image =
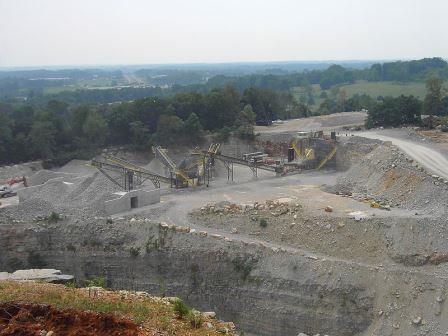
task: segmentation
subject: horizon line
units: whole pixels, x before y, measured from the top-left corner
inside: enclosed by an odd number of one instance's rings
[[[0,71],[11,70],[9,71],[32,70],[50,70],[56,68],[62,69],[75,68],[92,68],[99,67],[103,68],[138,67],[146,67],[150,66],[154,67],[161,66],[184,66],[207,65],[234,65],[257,64],[269,64],[302,63],[308,64],[317,63],[344,63],[348,62],[352,63],[359,62],[380,62],[403,61],[420,60],[426,58],[440,58],[447,60],[448,58],[436,56],[431,57],[415,58],[396,58],[374,59],[348,59],[338,60],[334,59],[320,60],[292,60],[250,61],[212,61],[200,62],[158,63],[114,63],[106,64],[108,63],[99,64],[68,64],[58,65],[54,64],[30,65],[10,65],[0,66]]]

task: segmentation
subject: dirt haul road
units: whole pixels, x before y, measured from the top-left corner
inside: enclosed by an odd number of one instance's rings
[[[307,131],[318,130],[331,131],[339,129],[344,126],[348,127],[353,126],[363,125],[367,117],[367,112],[342,112],[333,114],[296,119],[286,120],[281,124],[277,124],[270,126],[255,126],[255,133],[285,133],[301,131]]]
[[[435,174],[448,179],[448,159],[436,150],[416,143],[412,141],[400,139],[396,137],[389,136],[374,132],[362,132],[360,133],[356,133],[356,135],[368,138],[381,140],[384,141],[390,141],[397,146],[415,160],[425,167],[430,171]]]

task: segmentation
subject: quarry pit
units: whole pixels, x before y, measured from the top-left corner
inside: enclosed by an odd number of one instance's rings
[[[46,170],[38,162],[2,168],[0,178],[26,175],[29,187],[17,188],[18,196],[0,200],[0,271],[10,272],[28,268],[57,268],[81,281],[95,277],[104,277],[109,288],[145,291],[164,296],[178,296],[192,306],[205,311],[215,311],[220,319],[231,321],[247,335],[276,335],[295,336],[300,333],[336,336],[363,335],[444,335],[448,330],[448,314],[446,306],[448,271],[447,215],[448,182],[416,161],[392,142],[365,138],[343,128],[347,124],[345,115],[338,121],[321,117],[274,129],[261,129],[256,141],[244,141],[233,138],[220,146],[220,155],[228,160],[216,160],[206,182],[180,189],[162,182],[158,189],[149,178],[132,191],[122,189],[89,161],[73,161],[58,169]],[[283,155],[282,167],[286,166],[291,137],[298,131],[308,132],[321,129],[327,134],[323,144],[313,147],[316,165],[308,167],[300,162],[295,169],[280,174],[274,169],[261,169],[255,164],[238,164],[245,153],[268,153],[274,162]],[[160,177],[171,178],[168,165],[159,158],[115,150],[114,155]],[[186,148],[168,148],[167,152],[177,167],[185,158]],[[151,199],[144,198],[140,193],[151,193]],[[231,171],[228,157],[235,158]],[[212,142],[201,145],[207,150]],[[126,200],[110,202],[124,196]],[[131,203],[136,196],[140,204]],[[123,182],[119,174],[116,181]]]

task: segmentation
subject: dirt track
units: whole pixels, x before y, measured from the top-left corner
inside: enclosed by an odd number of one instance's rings
[[[418,144],[410,140],[405,140],[396,136],[385,135],[379,132],[364,132],[356,134],[359,136],[386,141],[390,141],[401,149],[414,159],[420,163],[433,173],[448,179],[448,159],[440,153],[432,148]]]
[[[347,126],[348,127],[358,125],[363,125],[368,114],[364,112],[342,112],[328,115],[288,120],[284,121],[284,123],[266,127],[267,126],[255,126],[255,133],[284,133],[300,131],[323,130],[325,131],[339,129],[343,126]]]

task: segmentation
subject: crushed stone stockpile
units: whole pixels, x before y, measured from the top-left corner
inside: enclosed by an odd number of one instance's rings
[[[0,210],[1,211],[12,218],[25,220],[48,216],[52,212],[56,212],[63,215],[81,219],[87,217],[105,215],[104,201],[108,199],[112,193],[120,190],[120,188],[100,173],[97,172],[92,175],[87,177],[67,179],[67,181],[55,180],[57,181],[49,181],[36,189],[34,193],[31,197],[21,202],[16,206],[5,208]]]
[[[363,157],[347,171],[345,175],[339,178],[336,186],[333,191],[342,194],[362,198],[374,199],[383,202],[388,203],[393,207],[401,207],[412,210],[422,211],[431,214],[442,214],[448,202],[448,182],[439,177],[428,172],[416,162],[403,153],[396,146],[383,144],[377,147],[371,152]]]
[[[35,162],[31,162],[27,163],[8,166],[4,166],[0,167],[0,180],[23,176],[30,176],[36,172],[37,171],[41,170],[42,168],[41,162],[37,161]]]
[[[66,178],[70,178],[79,176],[78,174],[68,173],[59,172],[55,172],[50,170],[42,169],[30,176],[27,180],[28,186],[34,186],[43,184],[51,179],[63,177]]]

